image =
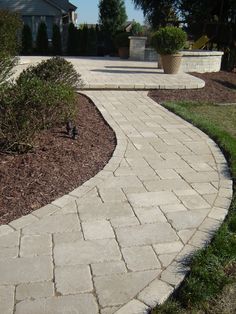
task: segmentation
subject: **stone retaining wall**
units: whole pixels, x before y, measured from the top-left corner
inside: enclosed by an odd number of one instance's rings
[[[214,51],[209,51],[201,50],[199,51],[182,51],[183,57],[180,71],[185,72],[196,72],[200,73],[211,72],[219,72],[221,68],[221,64],[223,53],[224,52]],[[158,55],[154,49],[150,48],[146,48],[145,51],[145,61],[157,61],[158,59]]]
[[[130,58],[131,60],[144,61],[145,59],[145,47],[147,39],[147,37],[141,37],[131,36],[129,37],[130,41]]]
[[[210,72],[216,72],[220,71],[223,52],[216,51],[194,50],[184,50],[182,52],[183,56],[181,68],[181,72],[197,72],[201,73]],[[158,56],[154,48],[145,48],[147,37],[140,37],[130,36],[130,59],[140,61],[158,61]]]
[[[199,51],[183,51],[183,57],[182,61],[181,70],[184,72],[196,72],[200,73],[211,72],[219,72],[221,68],[221,64],[223,53],[224,52],[214,51],[206,51],[203,50]]]

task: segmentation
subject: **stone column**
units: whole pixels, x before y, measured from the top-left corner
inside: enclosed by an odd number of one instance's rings
[[[147,37],[130,36],[129,38],[130,40],[130,58],[131,60],[144,61],[145,59],[145,48]]]

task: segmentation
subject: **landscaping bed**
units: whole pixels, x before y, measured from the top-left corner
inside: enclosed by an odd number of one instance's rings
[[[224,103],[222,104],[231,103],[236,103],[236,73],[233,73],[221,71],[222,72],[210,73],[193,73],[191,74],[205,81],[206,85],[203,89],[189,90],[156,90],[149,93],[150,97],[154,99],[156,102],[161,103],[167,101],[177,100],[184,101],[182,100],[199,101],[215,103]]]
[[[108,162],[115,148],[116,142],[115,135],[111,128],[108,126],[99,112],[92,102],[82,95],[78,95],[76,101],[78,112],[75,122],[79,132],[78,140],[74,140],[67,136],[64,125],[39,132],[36,137],[35,146],[32,151],[22,154],[0,154],[0,224],[6,224],[13,220],[29,213],[51,202],[76,188],[92,177],[101,170]]]

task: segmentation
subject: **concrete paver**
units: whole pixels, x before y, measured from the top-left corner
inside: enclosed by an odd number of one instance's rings
[[[0,229],[0,312],[10,314],[58,314],[62,313],[97,314],[142,314],[150,308],[164,301],[182,281],[188,269],[181,269],[181,259],[204,245],[218,228],[227,213],[232,195],[232,182],[229,177],[225,160],[217,145],[202,132],[152,101],[144,91],[86,91],[86,95],[91,98],[115,132],[117,137],[117,147],[110,161],[101,172],[77,189],[48,205]],[[96,70],[91,78],[91,83],[98,75],[100,68],[114,72],[109,63],[98,66],[101,61],[97,60],[93,66]],[[81,69],[85,76],[94,69],[85,64]],[[83,65],[84,60],[75,60],[76,66]],[[128,74],[125,79],[135,79],[134,74]],[[104,81],[108,78],[106,71]],[[122,77],[120,83],[125,84]],[[175,81],[182,78],[176,76]],[[113,72],[110,77],[116,77]]]
[[[127,60],[121,60],[118,58],[102,58],[90,57],[92,58],[84,57],[70,57],[66,58],[71,62],[82,76],[84,89],[113,89],[111,90],[120,89],[130,90],[139,89],[157,89],[161,88],[170,89],[177,89],[200,88],[204,87],[205,83],[204,81],[191,75],[184,73],[180,73],[177,75],[171,75],[164,74],[162,70],[158,69],[156,62],[138,62]],[[18,72],[27,67],[29,63],[31,64],[36,63],[46,58],[44,57],[21,57],[21,62],[26,64],[18,66]]]

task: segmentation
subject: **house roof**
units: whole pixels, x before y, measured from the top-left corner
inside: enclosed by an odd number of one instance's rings
[[[67,0],[44,0],[46,1],[60,9],[67,12],[70,10],[76,10],[77,8],[76,6],[71,3]]]
[[[50,15],[54,15],[66,13],[70,10],[76,10],[77,7],[72,4],[67,0],[0,0],[0,8],[7,9],[13,11],[17,11],[21,13],[23,15],[45,15],[45,12]]]

